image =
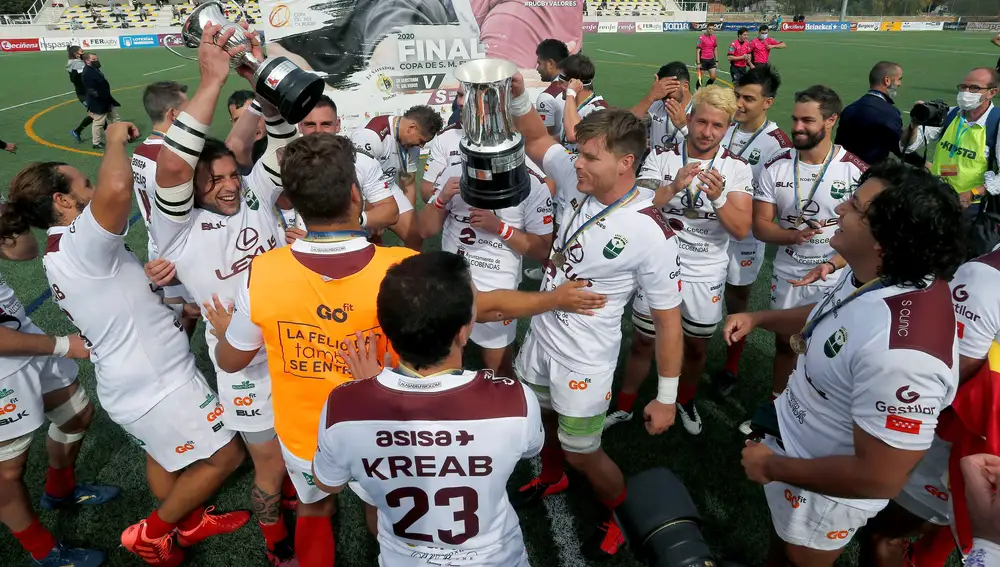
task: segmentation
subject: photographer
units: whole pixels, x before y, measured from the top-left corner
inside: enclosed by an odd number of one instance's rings
[[[991,101],[998,91],[1000,73],[991,68],[981,67],[972,70],[957,87],[957,105],[946,112],[940,100],[929,103],[918,102],[911,113],[911,123],[903,137],[907,152],[912,152],[924,145],[929,171],[939,176],[958,193],[963,208],[970,214],[977,212],[979,202],[986,193],[986,172],[997,170],[996,155],[1000,148],[997,143],[997,126],[1000,122],[1000,112],[995,109]]]

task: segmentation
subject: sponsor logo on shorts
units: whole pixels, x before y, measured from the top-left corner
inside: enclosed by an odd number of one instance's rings
[[[943,491],[932,485],[927,484],[924,488],[928,493],[942,501],[947,502],[950,498],[949,492],[946,490]]]
[[[256,385],[247,380],[245,380],[240,384],[232,386],[232,390],[239,390],[254,389]]]
[[[845,540],[850,538],[855,530],[853,528],[848,530],[835,530],[831,531],[826,534],[826,538],[832,540]]]
[[[801,504],[806,503],[805,497],[794,495],[790,489],[785,489],[784,493],[784,497],[790,504],[793,509],[799,508]]]
[[[234,398],[233,403],[236,406],[243,407],[247,407],[252,405],[256,394],[251,393],[248,395],[242,397],[238,396]]]
[[[740,260],[740,266],[746,268],[752,267],[755,261],[751,260]]]
[[[4,388],[0,390],[0,400],[12,396],[16,392],[12,389]]]
[[[215,408],[207,414],[206,418],[209,423],[213,423],[218,419],[224,414],[224,408],[221,404],[217,404]]]
[[[591,382],[590,378],[585,378],[582,380],[569,380],[569,388],[572,390],[586,390],[589,386]]]
[[[194,442],[189,440],[182,445],[175,447],[175,453],[182,454],[191,450],[195,448]]]
[[[309,486],[315,486],[314,476],[308,473],[303,472],[301,473],[304,478]]]
[[[206,408],[215,401],[216,397],[214,393],[211,393],[206,396],[206,398],[199,406],[200,409],[204,409]]]

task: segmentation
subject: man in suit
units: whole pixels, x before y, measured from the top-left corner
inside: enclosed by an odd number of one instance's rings
[[[112,96],[110,86],[104,75],[100,70],[101,65],[97,55],[93,53],[85,53],[84,58],[85,68],[82,75],[82,79],[86,94],[86,105],[93,120],[92,127],[92,139],[94,149],[103,149],[103,132],[107,125],[119,120],[117,109],[121,105]]]
[[[839,144],[868,164],[875,164],[892,154],[900,158],[902,157],[900,142],[903,132],[901,113],[894,103],[897,91],[902,82],[903,71],[899,64],[887,61],[880,61],[872,68],[869,74],[870,90],[861,98],[844,108],[838,128],[835,143]]]

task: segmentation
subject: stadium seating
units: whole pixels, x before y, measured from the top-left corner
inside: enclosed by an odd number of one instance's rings
[[[663,16],[672,15],[672,11],[676,9],[669,0],[586,0],[584,14],[588,16],[617,16],[621,17],[634,16]]]
[[[172,26],[179,27],[185,14],[190,10],[190,3],[177,3],[182,13],[181,19],[173,18],[171,4],[166,4],[161,7],[151,3],[141,4],[149,13],[148,19],[143,20],[131,4],[122,3],[124,14],[123,21],[128,22],[128,28],[120,28],[121,23],[112,16],[112,8],[95,3],[90,10],[81,5],[71,6],[65,9],[53,27],[54,29],[71,31],[105,29],[124,29],[162,28]],[[261,17],[260,7],[258,1],[249,1],[243,5],[250,19],[259,22]],[[227,12],[234,20],[238,12],[233,3],[227,3]],[[100,20],[96,23],[91,15],[92,10],[98,14]]]

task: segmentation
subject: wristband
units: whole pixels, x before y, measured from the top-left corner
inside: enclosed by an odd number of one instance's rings
[[[362,211],[360,215],[360,225],[363,227],[367,227],[367,216],[365,211]]]
[[[513,237],[515,232],[515,228],[505,223],[501,223],[498,233],[502,239],[502,240],[506,241]]]
[[[679,383],[679,377],[670,377],[658,376],[657,395],[655,400],[663,404],[670,405],[676,403]]]
[[[575,98],[577,94],[575,90],[570,88],[567,88],[565,92],[565,93],[566,98],[571,96]]]
[[[263,116],[263,111],[261,105],[256,99],[252,101],[247,110],[258,117]]]
[[[713,208],[717,210],[722,208],[726,204],[727,200],[727,194],[722,194],[719,198],[710,202]]]
[[[526,91],[520,95],[510,100],[510,110],[513,116],[516,117],[524,116],[531,111],[533,107]]]
[[[437,194],[432,197],[431,202],[437,209],[441,210],[445,210],[445,205],[440,201],[439,196]]]
[[[164,147],[179,157],[191,167],[195,168],[205,144],[209,126],[201,123],[186,112],[182,112],[175,120],[165,134],[164,139]]]
[[[69,354],[70,346],[70,341],[68,336],[54,336],[55,343],[52,356],[59,357],[65,357]]]
[[[832,270],[832,272],[836,272],[838,269],[836,265],[831,261],[827,261],[823,263],[825,264],[829,264],[831,266]]]

